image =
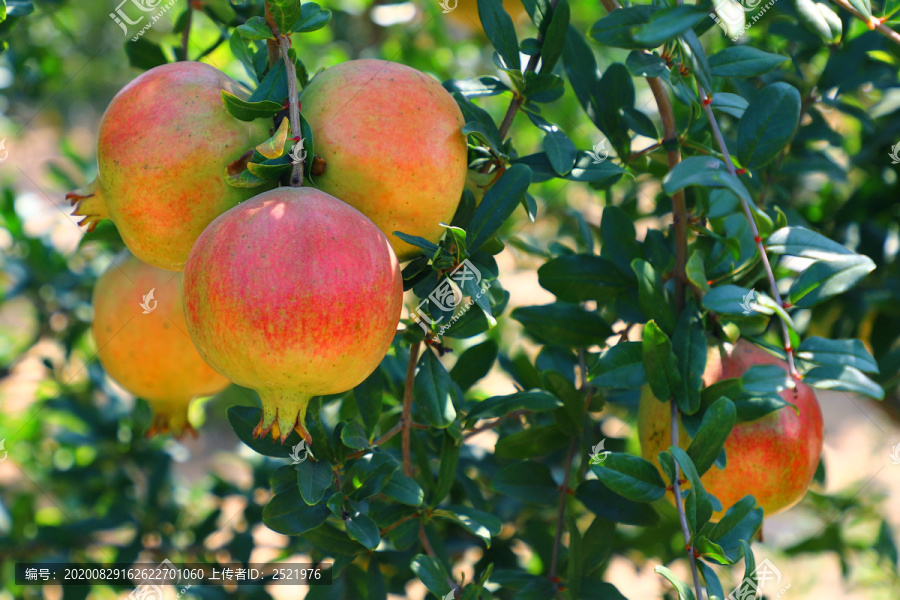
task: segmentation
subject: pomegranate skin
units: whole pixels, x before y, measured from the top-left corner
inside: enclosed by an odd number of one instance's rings
[[[812,388],[801,382],[796,382],[796,388],[782,391],[781,398],[797,407],[799,414],[791,407],[784,407],[756,420],[736,424],[725,443],[727,462],[725,470],[714,465],[700,478],[706,490],[721,500],[723,510],[713,516],[718,520],[727,509],[745,496],[753,494],[767,516],[786,510],[803,498],[813,479],[823,448],[824,427],[821,410]],[[742,376],[751,366],[774,364],[788,370],[785,362],[746,340],[739,339],[735,345],[711,346],[708,351],[707,365],[703,375],[704,386],[723,380]],[[643,457],[659,466],[657,455],[671,445],[669,404],[659,401],[646,389],[640,400],[638,419],[639,435]],[[686,450],[691,440],[681,427],[680,446]]]
[[[385,233],[401,262],[421,255],[421,250],[393,235],[396,230],[437,242],[445,230],[440,223],[451,223],[465,185],[467,166],[467,144],[462,130],[464,118],[455,100],[436,80],[408,66],[383,60],[363,59],[348,61],[327,69],[314,77],[301,95],[303,114],[313,131],[316,154],[325,160],[325,174],[313,177],[316,187],[350,204],[368,216]]]
[[[227,113],[220,94],[223,89],[243,99],[250,97],[247,89],[214,67],[198,62],[178,62],[155,67],[137,77],[116,94],[102,117],[98,139],[98,178],[83,189],[72,192],[66,197],[77,207],[74,214],[84,216],[82,223],[92,230],[101,219],[110,219],[115,223],[123,240],[134,255],[148,264],[173,271],[181,271],[194,242],[208,223],[218,215],[265,188],[243,189],[228,186],[223,175],[228,165],[269,137],[269,125],[263,121],[241,122]]]
[[[156,415],[147,435],[171,431],[176,437],[193,430],[187,420],[187,406],[193,397],[214,395],[229,385],[229,381],[218,374],[201,358],[187,332],[182,299],[182,275],[147,265],[127,252],[122,252],[97,280],[93,294],[94,317],[92,327],[100,361],[109,376],[134,395],[146,399]]]
[[[317,189],[280,187],[252,198],[218,217],[201,235],[192,250],[185,269],[185,309],[189,331],[202,356],[223,375],[260,393],[264,414],[254,433],[257,437],[270,433],[283,442],[293,428],[312,444],[304,423],[307,405],[312,396],[337,393],[351,389],[371,374],[384,357],[396,332],[402,304],[402,279],[399,264],[387,239],[376,226],[358,210]]]

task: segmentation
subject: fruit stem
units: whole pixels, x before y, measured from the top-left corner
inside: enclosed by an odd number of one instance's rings
[[[85,217],[77,224],[86,226],[89,232],[93,231],[101,220],[108,218],[105,200],[102,193],[102,188],[98,178],[87,185],[66,194],[66,198],[74,208],[72,215]]]
[[[296,67],[294,61],[290,59],[289,50],[291,45],[290,34],[282,35],[274,21],[267,1],[265,5],[265,15],[266,21],[275,38],[274,43],[283,61],[287,77],[289,118],[292,136],[300,136],[302,143],[302,132],[300,122],[300,112],[298,102],[298,91]],[[293,164],[290,180],[290,187],[302,187],[304,176],[305,160],[301,159]],[[273,65],[273,49],[270,43],[268,47],[270,65]],[[274,62],[278,62],[276,57]]]

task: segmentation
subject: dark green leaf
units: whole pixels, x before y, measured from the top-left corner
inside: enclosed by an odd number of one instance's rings
[[[604,351],[590,372],[592,384],[599,387],[608,388],[636,389],[647,383],[647,379],[643,359],[642,342],[620,342]]]
[[[658,44],[640,42],[634,39],[633,35],[643,25],[649,23],[653,13],[657,11],[659,7],[648,5],[638,5],[618,9],[611,12],[593,25],[590,31],[590,38],[602,45],[629,49],[652,48]]]
[[[274,35],[266,22],[264,17],[258,16],[250,18],[244,23],[236,28],[236,32],[243,38],[247,40],[258,40],[275,39]]]
[[[540,306],[519,307],[512,311],[511,316],[523,325],[527,333],[543,343],[572,347],[585,348],[601,343],[613,333],[610,327],[596,312],[589,311],[576,304],[559,302],[552,304]]]
[[[634,502],[652,502],[664,496],[666,491],[666,485],[660,476],[656,466],[640,457],[621,453],[611,452],[602,464],[592,464],[590,468],[604,485],[614,492]]]
[[[500,0],[477,0],[478,11],[482,26],[488,38],[500,57],[505,68],[517,70],[521,68],[519,57],[519,47],[514,24],[511,18],[506,12]]]
[[[708,11],[694,5],[680,5],[661,9],[653,13],[649,23],[636,29],[632,39],[652,47],[661,45],[676,38],[684,32],[708,17]]]
[[[567,0],[559,0],[552,12],[552,19],[546,31],[541,48],[541,62],[540,73],[550,73],[561,55],[564,47],[569,26],[570,10]]]
[[[578,302],[589,300],[605,302],[613,299],[624,290],[628,282],[619,272],[614,264],[608,260],[592,254],[562,256],[548,261],[538,269],[539,284],[563,301]]]
[[[427,589],[439,598],[444,598],[450,590],[448,583],[448,575],[437,559],[421,554],[414,557],[410,565],[413,572],[420,579]]]
[[[655,526],[659,521],[659,516],[653,508],[645,503],[639,502],[633,502],[615,493],[598,480],[587,480],[578,487],[575,495],[589,510],[599,517],[620,523],[639,526]]]
[[[773,253],[822,260],[833,260],[838,257],[854,256],[855,254],[840,244],[814,231],[800,227],[786,227],[778,230],[770,235],[765,244],[768,251]]]
[[[864,372],[878,373],[878,365],[861,340],[857,339],[843,339],[833,340],[815,336],[811,336],[802,342],[797,351],[797,358],[825,366],[845,365],[854,367]]]
[[[367,548],[373,550],[378,546],[381,540],[378,527],[374,521],[367,515],[357,511],[353,513],[348,517],[344,519],[348,534],[353,539],[357,540]]]
[[[266,5],[271,14],[273,20],[279,31],[283,35],[287,35],[291,30],[293,25],[300,19],[301,13],[301,0],[266,0]]]
[[[651,390],[657,399],[664,402],[673,398],[676,389],[681,387],[681,377],[678,367],[678,361],[673,351],[672,343],[668,336],[662,331],[654,321],[649,321],[643,331],[642,352],[644,367]]]
[[[665,62],[658,54],[640,50],[634,50],[627,57],[625,64],[629,72],[636,77],[661,77],[669,71]]]
[[[276,495],[263,509],[262,514],[265,525],[277,532],[287,535],[301,535],[322,525],[326,520],[330,512],[325,503],[312,506],[307,505],[300,496],[300,491],[296,489],[290,492]]]
[[[456,477],[460,453],[460,447],[451,434],[445,433],[443,439],[438,479],[431,502],[432,507],[438,505],[450,492]]]
[[[551,132],[545,133],[543,145],[549,161],[554,170],[560,175],[564,175],[570,172],[575,163],[577,151],[575,146],[565,133],[558,129]]]
[[[330,22],[332,14],[330,10],[321,8],[318,4],[311,2],[303,2],[300,15],[296,22],[292,25],[292,31],[298,33],[304,33],[318,30],[324,27]]]
[[[394,473],[381,493],[390,498],[398,502],[411,506],[420,506],[424,500],[424,492],[417,482],[413,479],[401,473]]]
[[[673,585],[678,593],[679,600],[696,600],[695,594],[688,584],[683,582],[671,571],[667,568],[661,565],[654,568],[654,571],[661,575]]]
[[[817,366],[805,374],[803,379],[804,383],[820,389],[824,389],[857,393],[879,400],[884,399],[884,390],[855,367],[843,365]]]
[[[456,417],[456,411],[452,399],[453,382],[443,365],[431,351],[425,351],[419,361],[415,379],[415,395],[417,406],[427,422],[433,427],[444,428],[450,425]]]
[[[168,59],[160,46],[142,37],[135,41],[125,43],[125,51],[131,66],[142,70],[147,70],[167,63]]]
[[[276,102],[265,100],[258,102],[251,102],[241,99],[227,91],[222,90],[222,96],[223,102],[227,111],[236,118],[243,121],[250,121],[260,118],[271,118],[283,109],[282,105]]]
[[[709,63],[712,75],[722,77],[753,77],[765,74],[789,59],[788,57],[769,53],[748,45],[729,46],[709,57]]]
[[[513,165],[503,174],[485,195],[475,212],[467,232],[467,244],[469,252],[473,252],[481,248],[502,225],[520,203],[531,182],[531,172],[529,168],[523,165]]]
[[[671,332],[675,329],[675,312],[673,304],[666,293],[661,274],[648,262],[642,259],[635,259],[632,263],[631,267],[637,278],[639,307],[648,321],[653,319],[664,331]]]
[[[256,452],[265,456],[280,458],[288,458],[291,454],[291,449],[301,441],[301,437],[293,430],[283,444],[274,440],[269,436],[257,438],[253,437],[253,430],[262,418],[262,410],[258,408],[249,406],[230,406],[227,411],[228,420],[239,439]]]
[[[450,505],[433,511],[434,516],[451,520],[457,522],[468,531],[484,540],[489,549],[492,537],[499,535],[502,527],[502,521],[492,514],[469,507],[458,505]]]
[[[570,436],[562,430],[555,424],[534,426],[500,438],[496,445],[495,450],[496,455],[505,458],[512,458],[525,459],[545,456],[566,446],[570,440]]]
[[[734,405],[729,399],[722,397],[705,411],[699,430],[692,440],[687,450],[687,454],[693,461],[700,477],[713,465],[720,453],[736,421],[736,410]]]
[[[663,190],[670,195],[688,186],[699,186],[728,189],[747,202],[752,202],[749,192],[738,177],[729,173],[724,163],[717,158],[706,156],[694,156],[683,160],[670,171],[663,179]]]
[[[327,491],[334,482],[334,473],[331,465],[327,462],[308,459],[296,465],[297,477],[300,492],[303,499],[307,504],[311,505],[318,504],[322,499]]]
[[[546,391],[536,389],[528,391],[518,392],[510,395],[490,397],[475,404],[466,416],[466,420],[471,422],[476,419],[480,419],[504,416],[516,410],[542,411],[551,410],[563,406],[557,398]]]
[[[789,291],[787,301],[798,308],[809,308],[834,296],[842,293],[851,288],[863,278],[875,269],[875,264],[868,256],[855,255],[829,260],[818,260],[804,270],[793,282]]]
[[[549,471],[544,465],[533,462],[519,462],[508,466],[499,471],[491,482],[492,488],[503,495],[509,496],[525,503],[550,505],[555,503],[558,499],[559,493],[558,486],[551,476]]]
[[[796,88],[784,82],[777,82],[762,88],[751,101],[739,123],[737,138],[737,157],[746,168],[755,169],[764,166],[776,157],[784,148],[793,135],[798,124],[801,104],[800,95]]]

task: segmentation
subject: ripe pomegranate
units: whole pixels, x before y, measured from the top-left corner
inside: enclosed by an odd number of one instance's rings
[[[245,100],[249,95],[245,88],[212,66],[197,62],[180,62],[158,66],[140,75],[118,92],[103,115],[100,126],[98,145],[98,177],[86,187],[66,195],[91,231],[101,219],[110,219],[115,223],[125,243],[134,255],[148,264],[169,270],[181,271],[194,241],[210,221],[239,202],[259,193],[260,189],[240,189],[229,186],[224,179],[225,167],[268,138],[269,127],[262,121],[242,122],[226,113],[221,96],[223,89]]]
[[[798,381],[796,388],[784,390],[780,395],[784,400],[795,405],[799,412],[787,406],[756,420],[736,424],[725,444],[727,463],[724,470],[713,465],[701,478],[704,487],[721,501],[724,509],[713,517],[719,519],[729,507],[748,494],[752,494],[768,516],[787,509],[797,503],[805,494],[814,476],[823,448],[823,421],[821,411],[813,389]],[[703,380],[705,386],[730,378],[741,377],[751,366],[774,364],[788,368],[785,362],[746,340],[739,339],[735,345],[716,345],[709,348]],[[646,389],[639,404],[638,429],[643,457],[660,467],[656,455],[671,446],[670,405],[659,401]],[[691,439],[681,427],[680,446],[686,449]]]
[[[482,26],[477,7],[477,0],[457,0],[457,5],[455,9],[445,14],[447,18],[465,30],[483,35],[486,35]],[[522,22],[527,20],[524,7],[521,1],[517,0],[503,0],[502,4],[504,9],[510,16],[515,24],[520,25]]]
[[[100,361],[109,375],[131,393],[148,401],[156,414],[148,434],[171,432],[180,437],[184,431],[195,432],[187,420],[187,407],[193,397],[213,395],[228,386],[229,382],[206,364],[198,353],[187,331],[182,300],[182,275],[148,265],[124,251],[97,280],[93,294],[94,317],[92,326]]]
[[[254,197],[216,218],[197,240],[185,267],[185,308],[189,331],[201,354],[214,368],[240,385],[257,390],[263,403],[263,417],[253,433],[258,437],[270,433],[283,442],[294,428],[309,443],[313,443],[304,425],[306,409],[311,396],[344,392],[359,384],[373,372],[387,352],[395,333],[402,305],[402,279],[399,265],[386,237],[358,210],[317,189],[281,187]]]
[[[325,173],[314,178],[316,187],[356,207],[367,216],[386,234],[400,261],[406,261],[420,254],[421,250],[392,235],[395,230],[437,242],[443,232],[440,223],[450,223],[459,203],[466,179],[467,161],[466,141],[461,129],[464,124],[462,113],[452,96],[434,79],[408,66],[381,60],[365,59],[345,62],[317,74],[301,94],[303,113],[313,132],[316,153],[325,160]]]

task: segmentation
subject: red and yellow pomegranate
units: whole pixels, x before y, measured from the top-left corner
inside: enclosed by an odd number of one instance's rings
[[[124,251],[97,280],[93,294],[94,317],[92,326],[100,361],[109,376],[134,395],[147,400],[153,409],[155,416],[148,435],[170,432],[180,437],[184,431],[194,432],[187,419],[187,409],[191,398],[212,395],[227,387],[230,383],[203,361],[190,338],[185,320],[182,296],[182,274],[164,270],[146,264]]]
[[[181,271],[195,239],[213,219],[239,202],[259,193],[260,189],[238,189],[225,184],[225,167],[268,138],[269,126],[263,121],[241,122],[226,112],[221,95],[222,89],[246,100],[249,94],[245,88],[214,67],[198,62],[178,62],[155,67],[134,79],[113,98],[101,121],[98,143],[98,178],[86,187],[66,195],[91,231],[101,219],[113,220],[127,246],[136,257],[149,264],[172,271]]]
[[[450,223],[459,203],[466,179],[467,148],[462,129],[465,120],[453,97],[434,79],[408,66],[381,60],[366,59],[349,61],[330,68],[316,75],[301,95],[303,114],[312,129],[316,154],[325,160],[325,173],[313,178],[318,188],[352,205],[371,219],[387,236],[401,262],[420,254],[420,250],[392,235],[395,230],[437,242],[444,230],[440,223]]]
[[[209,364],[234,382],[258,391],[263,405],[263,417],[253,433],[258,437],[270,433],[283,442],[294,429],[310,444],[312,441],[304,425],[307,406],[312,396],[343,392],[356,386],[373,372],[387,352],[396,331],[402,304],[402,279],[399,264],[387,239],[369,219],[352,207],[317,189],[281,187],[254,197],[216,218],[197,240],[185,267],[185,305],[188,327],[195,344]]]
[[[800,414],[791,407],[785,407],[756,420],[736,424],[725,444],[727,463],[724,470],[713,465],[700,479],[706,490],[721,500],[724,510],[713,516],[720,519],[724,511],[746,495],[752,494],[768,516],[787,509],[797,503],[804,496],[812,481],[822,452],[824,432],[822,414],[814,392],[808,385],[798,382],[795,389],[784,390],[780,397],[796,406]],[[785,362],[746,340],[739,339],[735,345],[716,345],[709,348],[703,382],[706,387],[722,380],[742,376],[751,366],[773,364],[788,368]],[[641,397],[638,419],[638,429],[643,457],[660,467],[656,456],[671,445],[670,411],[669,404],[658,401],[647,389]],[[682,427],[680,438],[681,447],[687,449],[690,439]]]

